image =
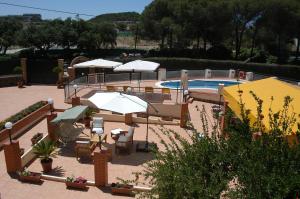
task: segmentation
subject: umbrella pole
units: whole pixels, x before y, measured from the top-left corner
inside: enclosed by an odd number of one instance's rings
[[[138,83],[139,85],[139,93],[140,91],[140,85],[141,77],[141,73],[140,71],[140,75]]]
[[[149,126],[149,111],[147,107],[147,125],[146,138],[145,149],[148,150],[148,132],[149,128],[148,130]]]

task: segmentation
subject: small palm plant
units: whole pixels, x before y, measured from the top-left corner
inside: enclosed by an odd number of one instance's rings
[[[41,160],[41,162],[44,172],[48,172],[52,170],[52,165],[53,159],[51,158],[55,158],[57,153],[55,151],[56,147],[54,142],[50,141],[42,141],[38,143],[33,147],[34,154],[35,153]]]
[[[58,66],[57,66],[55,67],[54,67],[52,71],[58,75],[57,87],[60,88],[63,80],[63,73],[64,71],[62,67]]]

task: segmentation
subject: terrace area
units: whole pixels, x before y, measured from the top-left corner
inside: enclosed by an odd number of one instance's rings
[[[75,197],[93,198],[96,196],[103,198],[116,198],[120,197],[124,198],[124,196],[119,196],[111,195],[109,188],[100,189],[91,185],[87,192],[66,189],[64,184],[46,180],[41,185],[34,185],[20,182],[16,179],[10,177],[6,172],[5,163],[4,150],[1,150],[0,157],[2,164],[0,165],[1,171],[0,191],[3,198],[41,198],[47,198],[51,197],[51,193],[58,193],[56,198]],[[104,121],[104,134],[107,134],[107,146],[112,149],[112,160],[108,162],[108,184],[115,182],[117,177],[124,179],[135,179],[133,172],[142,172],[144,164],[153,159],[152,153],[141,153],[134,151],[137,144],[144,141],[146,136],[146,122],[135,123],[134,143],[130,154],[123,153],[119,154],[115,154],[115,142],[110,135],[112,129],[121,128],[126,130],[130,127],[123,122]],[[63,109],[70,108],[72,105],[64,103],[64,90],[51,86],[37,86],[27,86],[22,89],[12,87],[4,88],[0,88],[1,93],[4,100],[0,100],[0,106],[7,107],[1,114],[1,118],[6,118],[10,115],[17,112],[25,108],[29,105],[40,100],[46,100],[50,97],[54,99],[54,107],[57,109]],[[59,152],[57,158],[54,158],[53,165],[53,171],[48,174],[59,177],[78,176],[83,176],[90,181],[94,181],[94,166],[92,161],[88,159],[81,161],[76,160],[74,146],[72,144],[58,149]],[[24,148],[25,153],[32,148],[30,139],[38,132],[42,133],[47,136],[47,119],[44,118],[25,133],[20,135],[15,138],[19,141],[21,148]],[[205,106],[211,118],[210,110],[213,105],[205,102],[195,101],[189,104],[189,113],[190,119],[197,129],[201,129],[201,123],[199,119],[199,110],[197,107]],[[165,121],[156,116],[150,116],[149,120],[169,122],[172,125],[164,125],[164,127],[176,131],[188,139],[188,131],[180,127],[178,119],[173,119],[173,124],[169,121]],[[42,172],[42,168],[39,160],[35,160],[28,166],[28,170],[35,172]],[[161,150],[163,148],[159,139],[152,130],[149,130],[149,142],[155,142]],[[171,89],[171,100],[164,100],[164,104],[174,104],[178,95],[177,91]],[[84,99],[89,93],[94,92],[94,88],[87,88],[79,91],[77,95]],[[156,81],[147,81],[141,83],[140,87],[151,86],[155,87]],[[161,124],[149,124],[150,129],[154,129],[157,133],[160,133]],[[140,177],[138,185],[145,186],[148,184]],[[116,115],[106,111],[100,111],[99,114]],[[119,86],[130,85],[130,82],[117,83]],[[84,133],[89,135],[90,129],[85,129]],[[82,134],[78,137],[88,138],[89,136]],[[132,82],[131,86],[136,86],[136,82]],[[134,113],[133,118],[138,118]]]

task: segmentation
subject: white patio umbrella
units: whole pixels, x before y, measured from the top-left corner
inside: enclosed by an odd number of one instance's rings
[[[119,66],[114,69],[115,72],[128,72],[132,73],[136,72],[140,72],[140,77],[138,83],[139,83],[139,87],[140,89],[141,72],[154,72],[160,65],[159,63],[148,61],[139,60],[135,60]]]
[[[140,60],[134,60],[136,61],[132,61],[125,64],[121,65],[114,69],[115,72],[121,71],[134,72],[152,72],[156,70],[160,65],[161,64],[153,62]]]
[[[122,63],[120,62],[116,62],[108,60],[102,59],[95,59],[93,60],[92,60],[76,64],[72,67],[77,68],[101,68],[104,75],[104,83],[105,81],[105,74],[104,69],[112,69],[118,66],[122,65]],[[101,83],[100,86],[101,88]]]
[[[101,68],[112,69],[118,66],[122,65],[122,63],[120,62],[116,62],[108,60],[100,59],[94,59],[96,60],[92,60],[84,62],[77,64],[74,65],[74,68]]]
[[[100,109],[102,109],[120,113],[123,114],[141,112],[145,112],[147,111],[148,103],[141,99],[135,96],[124,94],[117,92],[108,92],[104,93],[97,93],[95,94],[91,97],[89,99],[92,103]]]
[[[148,110],[148,105],[152,105],[138,97],[121,93],[115,92],[108,92],[104,93],[97,93],[88,99],[91,102],[100,109],[108,110],[111,111],[123,114],[141,112],[147,112],[147,126],[146,143],[145,147],[147,151],[148,149],[148,124],[149,126],[148,117],[149,117]]]

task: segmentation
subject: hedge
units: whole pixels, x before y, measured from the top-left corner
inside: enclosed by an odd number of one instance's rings
[[[46,106],[46,102],[42,101],[40,101],[28,107],[4,120],[0,122],[0,131],[4,129],[5,127],[5,123],[8,122],[8,121],[13,123],[13,124],[25,117],[31,113],[44,106],[45,104]]]
[[[20,60],[18,56],[14,56],[4,55],[6,56],[1,55],[0,58],[0,75],[6,75],[15,74],[14,69],[16,66],[20,65]]]

